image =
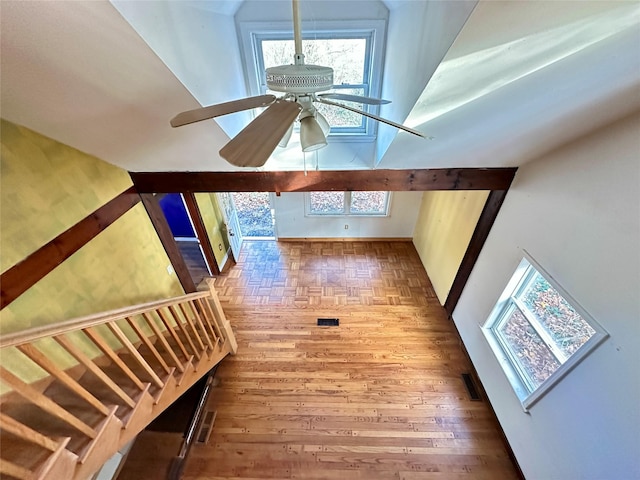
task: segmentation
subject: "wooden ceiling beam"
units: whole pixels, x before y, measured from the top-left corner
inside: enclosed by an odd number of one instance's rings
[[[334,171],[259,171],[224,172],[130,172],[131,177],[139,193],[243,192],[257,192],[262,191],[275,192],[334,191],[416,191],[439,190],[507,190],[513,179],[517,168],[452,168],[448,169],[378,170]]]

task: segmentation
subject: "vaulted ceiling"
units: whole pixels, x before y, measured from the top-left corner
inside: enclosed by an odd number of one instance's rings
[[[388,23],[382,97],[393,101],[381,108],[380,115],[420,130],[434,139],[425,140],[383,125],[374,143],[333,142],[318,153],[319,169],[474,167],[517,166],[640,108],[640,3],[624,1],[519,1],[339,0],[320,1],[302,0],[302,19],[309,20],[383,19]],[[173,129],[168,122],[177,112],[248,96],[238,38],[240,21],[292,21],[290,0],[114,1],[3,1],[1,5],[1,116],[131,171],[228,171],[236,169],[219,157],[218,150],[253,118],[246,112]],[[263,168],[271,170],[302,169],[303,155],[295,144],[273,156]]]

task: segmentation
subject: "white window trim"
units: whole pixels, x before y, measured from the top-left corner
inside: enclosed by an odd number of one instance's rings
[[[386,20],[372,20],[322,21],[302,22],[302,30],[303,36],[312,35],[316,32],[341,32],[351,36],[362,34],[371,36],[372,50],[369,57],[370,65],[369,91],[367,95],[371,97],[380,98],[382,71],[384,63],[384,43],[386,36]],[[238,27],[240,39],[241,56],[244,64],[245,80],[249,94],[253,96],[262,95],[262,85],[260,80],[262,75],[258,68],[258,62],[255,54],[257,50],[256,41],[257,36],[293,35],[293,28],[291,22],[239,22]],[[333,141],[352,141],[369,142],[375,139],[378,122],[364,116],[364,133],[348,132],[331,132],[329,136]],[[367,112],[378,115],[380,106],[372,105],[364,105]],[[254,111],[255,116],[259,113]]]
[[[609,336],[602,326],[598,324],[574,298],[543,268],[524,250],[522,259],[484,325],[481,326],[484,335],[504,372],[513,388],[525,413],[599,345]],[[595,332],[590,339],[575,352],[551,375],[540,385],[534,389],[527,380],[527,376],[522,372],[519,362],[513,358],[509,348],[505,347],[498,336],[494,333],[493,328],[509,315],[512,296],[518,292],[528,276],[527,271],[530,266],[539,272],[548,282],[589,324]],[[541,338],[545,339],[546,331]]]
[[[305,192],[304,198],[305,208],[305,216],[308,217],[389,217],[390,206],[391,202],[392,192],[388,191],[386,193],[384,212],[380,213],[373,212],[369,213],[350,213],[351,195],[352,192],[342,192],[345,194],[344,201],[344,206],[345,210],[344,213],[332,213],[312,212],[311,209],[310,192]]]

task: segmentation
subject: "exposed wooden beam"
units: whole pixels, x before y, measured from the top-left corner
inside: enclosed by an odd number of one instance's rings
[[[47,243],[20,262],[7,270],[0,276],[1,296],[0,308],[4,308],[62,263],[138,203],[140,199],[135,187],[131,187]]]
[[[213,275],[218,275],[220,272],[206,228],[194,193],[188,192],[183,195],[187,209],[194,226],[198,240],[199,240],[205,257]]]
[[[415,191],[438,190],[504,190],[508,188],[516,172],[517,168],[460,168],[456,169],[374,170],[336,171],[312,171],[305,173],[301,171],[267,171],[217,172],[129,172],[140,193],[232,192],[249,192],[258,191],[281,192],[324,191]]]
[[[158,199],[155,195],[148,193],[141,193],[140,196],[160,240],[163,245],[176,274],[186,294],[197,291],[196,287],[186,265],[183,257],[175,240],[159,203]]]
[[[508,188],[504,190],[497,190],[491,191],[484,206],[466,251],[453,282],[451,289],[444,304],[444,308],[448,315],[451,317],[469,277],[483,247],[508,191]]]

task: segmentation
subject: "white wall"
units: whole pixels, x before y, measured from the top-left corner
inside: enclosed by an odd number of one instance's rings
[[[112,4],[131,25],[196,99],[203,106],[224,102],[246,97],[246,86],[236,80],[244,75],[237,41],[234,16],[221,13],[207,3],[196,1],[162,2],[119,0],[112,0]],[[219,117],[215,120],[230,137],[235,136],[253,117],[250,112],[240,112],[232,115]]]
[[[403,124],[442,60],[465,24],[476,4],[477,0],[460,0],[427,2],[428,1],[386,2],[393,6],[389,16],[387,36],[387,45],[396,47],[386,52],[381,98],[392,100],[391,104],[381,106],[380,116]],[[398,133],[398,129],[380,123],[377,140],[377,162],[381,159]]]
[[[305,216],[304,193],[282,193],[280,197],[275,197],[274,208],[277,233],[279,238],[376,238],[380,237],[389,238],[411,238],[413,233],[421,201],[422,192],[393,192],[391,201],[389,217],[375,217]],[[349,229],[345,230],[344,225],[349,224]]]
[[[640,287],[640,113],[587,136],[520,168],[453,316],[466,346],[525,475],[530,480],[620,479],[628,480],[640,478]],[[480,328],[522,256],[524,248],[609,332],[611,336],[526,413],[522,409],[506,378],[481,333]]]

